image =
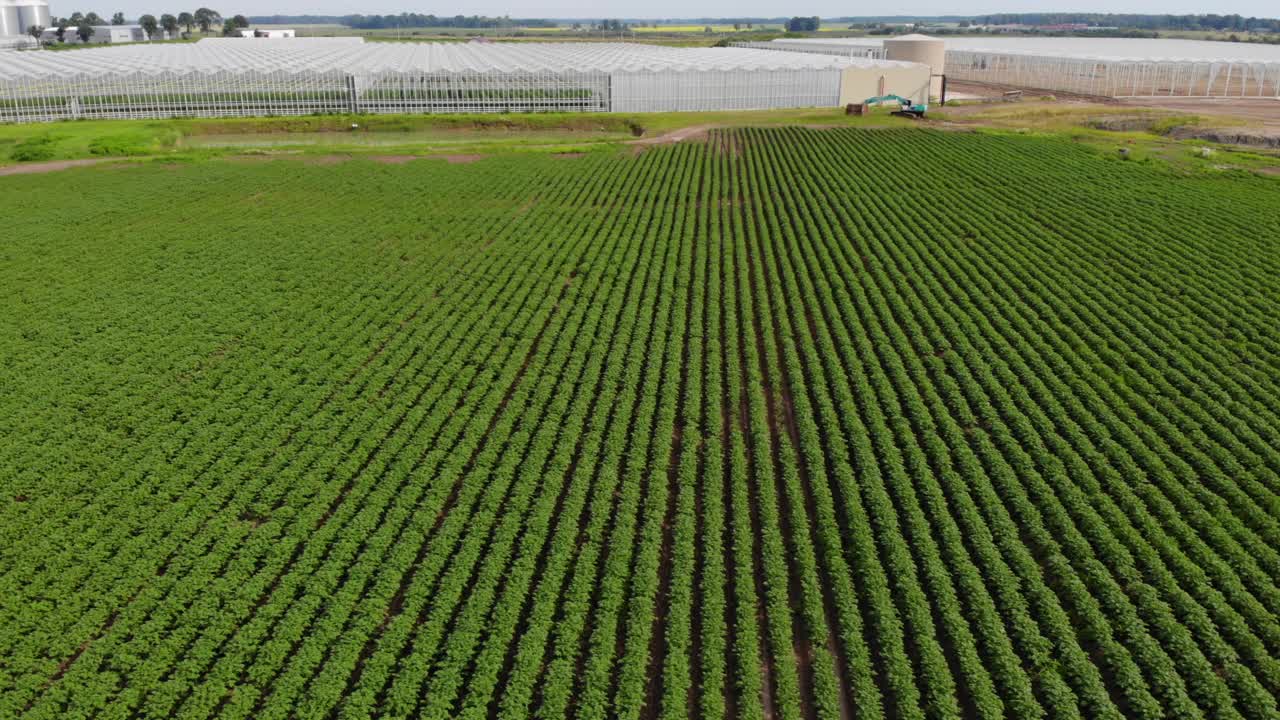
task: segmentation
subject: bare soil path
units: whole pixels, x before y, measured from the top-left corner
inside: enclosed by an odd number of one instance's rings
[[[1122,101],[1125,105],[1166,109],[1210,116],[1222,116],[1259,122],[1265,129],[1280,131],[1280,99],[1268,98],[1195,98],[1155,97],[1153,98],[1129,98]]]
[[[0,176],[47,173],[75,167],[94,165],[111,161],[117,158],[89,158],[87,159],[47,161],[43,162],[36,162],[0,167]]]
[[[628,145],[645,146],[670,144],[690,139],[702,139],[710,130],[722,126],[718,124],[702,124],[685,127],[650,137],[627,141]]]

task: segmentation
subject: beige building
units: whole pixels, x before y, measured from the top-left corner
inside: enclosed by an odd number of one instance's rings
[[[916,103],[928,103],[930,91],[930,67],[920,64],[896,62],[883,62],[869,67],[849,67],[842,72],[840,88],[840,106],[860,103],[872,97],[892,94],[907,98]]]

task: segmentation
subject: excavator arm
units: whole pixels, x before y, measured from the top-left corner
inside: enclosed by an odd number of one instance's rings
[[[923,118],[927,110],[927,104],[913,104],[911,100],[900,96],[890,94],[886,95],[869,98],[863,104],[869,107],[884,102],[896,102],[900,105],[901,109],[892,114],[897,115],[915,118]]]

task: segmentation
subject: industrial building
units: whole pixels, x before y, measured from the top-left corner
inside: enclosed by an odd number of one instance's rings
[[[735,48],[677,48],[625,43],[364,43],[361,38],[242,39],[221,38],[180,45],[132,45],[63,53],[22,53],[0,65],[0,122],[35,122],[74,118],[142,118],[359,113],[543,112],[547,111],[630,112],[835,107],[886,92],[927,102],[930,69],[923,64]]]
[[[75,27],[68,27],[62,41],[69,44],[103,44],[145,42],[149,39],[144,29],[139,25],[95,25],[88,40],[82,40],[78,35]],[[41,42],[57,42],[56,28],[46,28],[41,37]],[[157,31],[157,36],[164,37],[163,31]]]
[[[239,37],[246,38],[255,38],[278,39],[292,38],[296,37],[296,31],[292,29],[246,29],[238,30]]]

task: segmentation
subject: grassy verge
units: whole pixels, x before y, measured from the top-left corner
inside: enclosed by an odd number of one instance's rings
[[[212,155],[243,150],[263,151],[274,147],[302,152],[422,152],[581,151],[585,148],[614,147],[628,140],[656,136],[693,126],[726,125],[772,126],[790,124],[829,125],[861,125],[905,122],[882,113],[868,117],[849,117],[837,108],[689,113],[605,113],[437,115],[346,115],[221,119],[184,119],[137,121],[71,121],[48,124],[0,125],[0,164],[99,157]]]
[[[181,119],[150,121],[73,121],[41,125],[0,126],[0,164],[100,157],[152,157],[178,161],[237,154],[411,154],[415,155],[526,152],[592,152],[616,150],[632,139],[658,137],[690,127],[807,125],[812,126],[885,126],[914,122],[891,117],[885,108],[865,117],[847,116],[838,108],[789,110],[613,114],[607,113],[537,114],[316,116],[226,119]],[[1072,103],[1039,102],[974,108],[936,109],[924,125],[938,127],[962,126],[985,132],[1062,135],[1124,161],[1166,161],[1179,170],[1265,169],[1280,165],[1275,154],[1197,140],[1178,140],[1166,135],[1172,128],[1211,125],[1219,128],[1230,121],[1146,108]]]

